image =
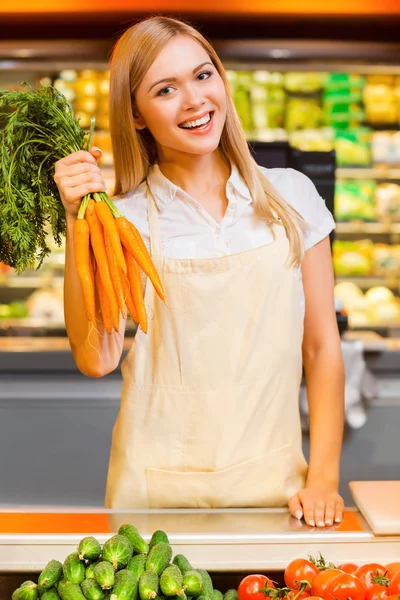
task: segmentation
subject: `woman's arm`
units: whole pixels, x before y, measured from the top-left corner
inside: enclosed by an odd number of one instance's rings
[[[334,304],[334,280],[329,238],[327,237],[306,252],[302,265],[302,270],[306,309],[304,326],[303,355],[309,410],[310,434],[310,459],[306,487],[290,499],[289,506],[295,516],[302,514],[309,525],[325,526],[341,521],[343,514],[343,501],[338,493],[340,457],[344,422],[344,370]]]

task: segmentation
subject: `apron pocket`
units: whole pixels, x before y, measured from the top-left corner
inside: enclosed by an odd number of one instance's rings
[[[215,471],[200,471],[192,472],[174,471],[147,467],[147,478],[149,502],[149,508],[246,508],[279,507],[287,505],[288,498],[304,486],[305,469],[300,469],[298,457],[294,455],[291,444],[274,451],[236,464],[228,468]]]

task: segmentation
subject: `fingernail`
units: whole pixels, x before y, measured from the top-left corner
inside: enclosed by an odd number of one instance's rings
[[[325,524],[329,526],[332,525],[332,521],[329,519],[327,520],[326,520]]]
[[[295,518],[300,520],[302,518],[303,514],[301,510],[297,510],[295,513]]]
[[[326,524],[324,522],[320,520],[320,521],[317,522],[317,526],[322,527]]]
[[[309,521],[310,526],[315,526],[315,522],[312,520]]]
[[[102,150],[99,148],[95,146],[92,146],[91,150],[94,151],[98,151],[102,153]]]
[[[335,518],[335,522],[340,523],[342,519],[340,516],[338,516]]]

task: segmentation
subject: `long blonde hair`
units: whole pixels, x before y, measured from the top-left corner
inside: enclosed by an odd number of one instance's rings
[[[186,35],[200,43],[209,56],[225,85],[227,100],[227,115],[220,142],[220,150],[226,162],[235,164],[251,195],[256,215],[270,223],[276,223],[279,219],[284,226],[290,245],[291,261],[294,265],[300,263],[304,252],[302,231],[305,227],[305,223],[297,211],[285,202],[259,168],[251,154],[245,135],[235,108],[225,70],[213,47],[197,30],[183,21],[162,16],[146,18],[127,29],[117,42],[113,50],[111,62],[110,95],[110,126],[115,168],[115,194],[119,195],[136,188],[147,176],[149,168],[157,161],[157,152],[155,140],[147,129],[138,131],[135,127],[133,116],[136,109],[135,100],[137,90],[144,76],[165,45],[176,35]]]

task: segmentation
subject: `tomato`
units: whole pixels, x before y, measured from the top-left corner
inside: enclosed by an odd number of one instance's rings
[[[389,588],[389,595],[396,595],[400,594],[400,572],[396,574],[395,574],[390,583]]]
[[[320,572],[315,578],[312,584],[312,589],[311,593],[315,596],[323,597],[325,592],[326,588],[332,579],[338,575],[340,575],[343,571],[336,569],[327,569],[327,570]]]
[[[400,562],[393,562],[386,565],[385,566],[388,571],[388,572],[392,574],[392,577],[399,572],[400,572]]]
[[[266,587],[269,588],[273,588],[275,587],[271,580],[267,577],[263,575],[259,574],[252,574],[245,577],[240,583],[238,589],[238,594],[239,600],[265,600],[266,596],[261,590]]]
[[[387,596],[386,600],[400,600],[400,594],[395,594],[393,595],[394,594]]]
[[[374,581],[374,578],[378,577],[385,577],[387,570],[385,566],[375,563],[371,563],[360,566],[354,574],[355,576],[359,578],[366,588],[378,582]]]
[[[299,584],[294,582],[304,581],[305,580],[312,584],[314,579],[319,572],[318,568],[312,563],[308,560],[304,559],[295,559],[289,563],[285,570],[284,575],[284,580],[287,587],[294,589],[299,589]]]
[[[324,596],[325,600],[365,600],[366,590],[362,582],[354,575],[346,573],[342,573],[331,580],[326,589]]]
[[[299,592],[299,590],[293,589],[289,591],[285,597],[285,600],[286,600],[287,597],[289,600],[295,600],[293,599],[300,600],[305,600],[305,599],[309,600],[310,595],[308,591],[304,590],[303,592]]]
[[[338,566],[339,569],[347,573],[354,574],[356,574],[355,573],[359,567],[357,564],[353,563],[344,563]]]
[[[388,587],[377,584],[372,584],[374,585],[369,586],[366,591],[366,600],[386,600],[388,595],[389,595]]]

